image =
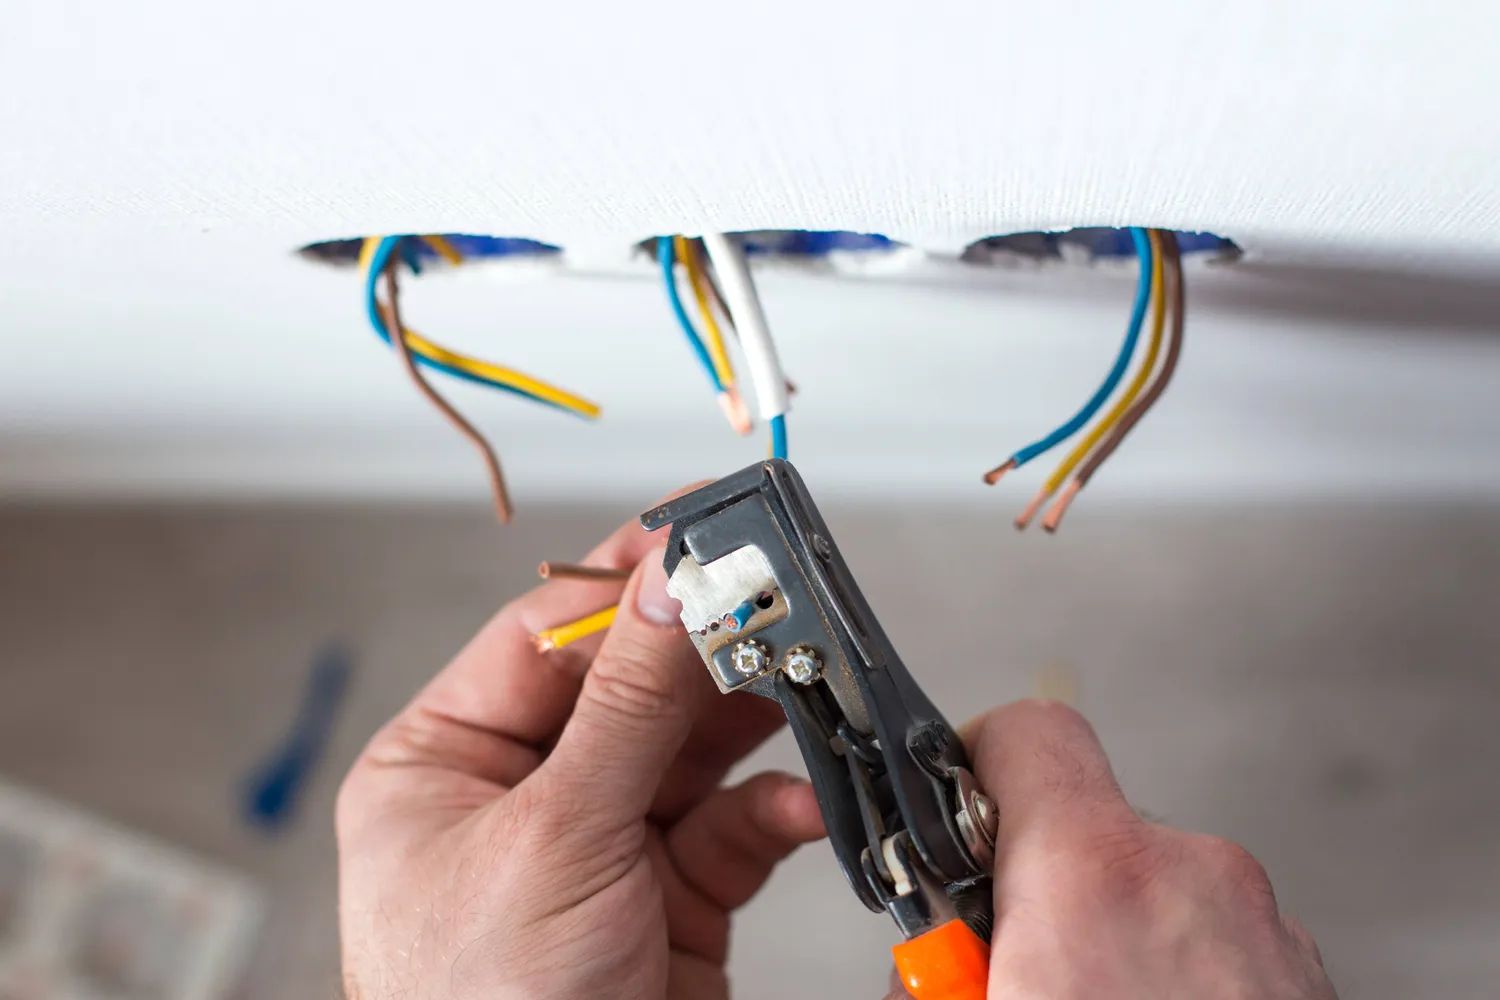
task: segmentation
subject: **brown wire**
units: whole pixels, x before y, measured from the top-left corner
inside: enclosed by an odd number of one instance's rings
[[[1158,376],[1126,413],[1104,441],[1088,458],[1075,477],[1081,488],[1119,446],[1123,440],[1153,406],[1170,383],[1178,363],[1184,338],[1185,314],[1185,285],[1179,244],[1174,233],[1163,231],[1167,284],[1166,295],[1172,314],[1171,339]]]
[[[509,524],[513,515],[513,510],[498,457],[488,440],[455,408],[427,382],[413,359],[399,312],[397,271],[398,257],[394,254],[385,271],[385,282],[388,300],[382,307],[392,345],[401,359],[405,369],[422,394],[481,452],[488,471],[496,513],[502,524]]]
[[[544,579],[561,579],[615,581],[623,581],[630,577],[632,570],[627,568],[599,567],[552,561],[543,561],[538,568],[539,576]]]

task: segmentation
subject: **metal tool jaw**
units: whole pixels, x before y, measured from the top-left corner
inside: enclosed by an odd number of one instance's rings
[[[959,915],[987,942],[990,922],[990,877],[997,817],[992,803],[978,791],[961,741],[909,674],[861,593],[798,473],[788,462],[772,458],[646,512],[640,521],[649,531],[672,525],[665,558],[669,592],[683,603],[683,622],[721,692],[745,690],[780,702],[801,750],[839,862],[855,894],[873,911],[887,910],[909,940]]]

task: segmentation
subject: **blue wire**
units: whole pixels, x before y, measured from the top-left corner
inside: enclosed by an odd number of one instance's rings
[[[380,311],[376,294],[378,283],[393,253],[400,249],[404,236],[389,236],[381,239],[372,257],[366,278],[365,297],[368,320],[379,337],[388,345],[393,345]],[[424,367],[479,385],[508,392],[577,416],[582,416],[550,400],[538,397],[520,388],[486,378],[429,358],[413,353],[413,360]]]
[[[787,440],[785,420],[785,415],[778,415],[771,418],[769,422],[772,442],[772,454],[774,458],[785,460],[787,456]]]
[[[1137,292],[1127,333],[1118,355],[1104,381],[1083,407],[1069,420],[1044,438],[1016,452],[1009,460],[1017,469],[1077,433],[1092,418],[1116,388],[1128,366],[1138,340],[1150,296],[1153,256],[1150,244],[1144,229],[1133,227],[1129,230],[1140,261],[1140,273]]]
[[[676,257],[671,236],[657,237],[657,254],[662,268],[664,284],[670,304],[678,322],[706,372],[716,394],[724,392],[724,387],[721,382],[706,347],[686,313],[678,289],[674,271]]]

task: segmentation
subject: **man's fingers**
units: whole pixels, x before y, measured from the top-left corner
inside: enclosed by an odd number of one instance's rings
[[[688,885],[725,911],[744,905],[762,887],[776,865],[798,846],[827,835],[811,784],[781,773],[768,772],[754,776],[742,784],[711,795],[690,812],[667,834],[667,850],[677,871]]]
[[[567,797],[589,804],[589,815],[599,824],[624,825],[644,818],[668,769],[692,729],[702,702],[714,691],[698,655],[680,624],[680,605],[665,594],[666,577],[662,564],[664,546],[646,552],[625,590],[616,618],[585,679],[573,710],[553,750],[535,776],[566,790]]]
[[[664,826],[672,826],[691,809],[719,787],[728,771],[785,723],[785,716],[778,702],[743,691],[724,695],[713,689],[699,715],[690,734],[664,780],[650,809],[651,819]],[[704,678],[708,678],[707,668],[701,668]],[[713,688],[710,681],[705,690]]]
[[[1119,788],[1106,755],[1089,723],[1075,710],[1059,702],[1021,701],[994,710],[963,727],[979,783],[997,804],[1002,845],[1022,833],[1043,828],[1063,836],[1116,829],[1115,824],[1138,821]]]

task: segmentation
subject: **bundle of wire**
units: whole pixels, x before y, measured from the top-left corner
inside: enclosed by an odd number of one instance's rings
[[[772,457],[787,457],[785,415],[790,406],[787,385],[747,263],[744,246],[723,234],[706,234],[701,240],[713,267],[705,267],[697,241],[681,235],[657,238],[656,248],[665,290],[674,316],[711,385],[720,407],[734,430],[743,435],[754,429],[747,407],[736,386],[734,369],[723,332],[726,327],[738,342],[753,383],[761,417],[770,427]],[[677,272],[681,263],[695,300],[702,330],[690,318],[680,293]]]
[[[1076,414],[1047,436],[1015,453],[1004,463],[984,476],[986,482],[993,485],[1007,472],[1020,467],[1076,434],[1095,416],[1119,384],[1134,355],[1148,308],[1151,314],[1151,331],[1146,350],[1132,378],[1108,412],[1090,429],[1055,470],[1016,520],[1017,529],[1024,529],[1039,509],[1067,483],[1066,488],[1043,520],[1045,530],[1055,531],[1072,500],[1163,393],[1174,374],[1180,354],[1184,321],[1183,306],[1184,294],[1179,247],[1172,232],[1134,228],[1130,230],[1140,261],[1140,274],[1135,301],[1124,342],[1103,383]],[[1169,304],[1173,317],[1171,337],[1165,356],[1158,365]]]
[[[399,314],[397,273],[402,264],[415,268],[413,255],[406,252],[411,239],[421,239],[449,263],[461,263],[462,257],[448,241],[440,237],[367,237],[361,249],[360,264],[365,276],[364,292],[367,317],[376,334],[394,348],[419,390],[481,451],[489,471],[497,514],[502,523],[511,520],[513,510],[496,454],[486,438],[425,380],[419,367],[436,370],[470,382],[503,390],[588,419],[598,418],[600,407],[588,400],[520,372],[457,352],[432,342],[403,324]],[[381,277],[385,276],[388,302],[382,307],[377,292]]]

